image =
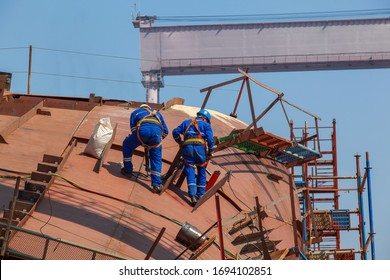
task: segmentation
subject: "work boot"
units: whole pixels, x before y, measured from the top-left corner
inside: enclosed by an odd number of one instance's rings
[[[152,186],[152,191],[153,193],[157,193],[157,194],[161,192],[162,188],[162,185],[158,186]]]
[[[135,178],[134,174],[130,172],[126,172],[124,168],[121,168],[121,174],[122,174],[127,177],[130,178],[134,179]]]
[[[191,204],[194,208],[195,204],[196,206],[197,200],[195,196],[191,196]]]

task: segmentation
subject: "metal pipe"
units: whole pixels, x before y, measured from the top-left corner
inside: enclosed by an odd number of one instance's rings
[[[306,260],[308,260],[307,257],[303,254],[301,250],[299,250],[299,254],[301,258],[301,259]]]
[[[357,182],[358,192],[358,204],[360,215],[359,213],[359,218],[360,238],[360,245],[361,249],[363,249],[366,238],[365,228],[364,223],[364,214],[363,193],[363,188],[361,187],[361,183],[360,162],[360,155],[357,154],[355,157],[356,157]],[[367,260],[367,253],[363,250],[361,255],[361,259]]]
[[[224,245],[223,239],[222,224],[222,220],[221,216],[220,205],[219,196],[217,195],[215,196],[216,206],[217,221],[218,227],[218,232],[220,244],[220,254],[221,260],[225,260]]]
[[[326,188],[310,187],[311,188],[307,188],[311,193],[322,192],[330,192],[328,193],[335,192],[343,192],[356,191],[359,189],[355,188],[346,188],[340,189],[330,188]]]
[[[357,179],[357,176],[308,176],[307,179],[310,180],[317,180],[334,179]]]
[[[306,215],[304,215],[303,220],[303,234],[304,244],[306,244],[305,240],[306,242],[308,239],[307,235],[307,231],[306,226],[307,228],[307,222]],[[302,207],[306,213],[306,200],[304,196],[302,202]],[[305,252],[309,251],[308,250],[308,245],[305,245]]]
[[[370,172],[371,170],[369,158],[369,154],[370,153],[366,152],[366,165],[367,185],[368,198],[369,216],[370,232],[369,234],[371,238],[371,256],[372,260],[375,260],[375,253],[374,234],[375,234],[374,227],[373,213],[372,204],[371,182],[371,176]]]
[[[290,197],[291,206],[292,216],[292,221],[294,236],[295,253],[297,257],[299,254],[299,249],[297,231],[297,224],[295,208],[295,204],[294,187],[294,183],[292,175],[290,173],[289,177],[289,181]]]
[[[328,255],[332,255],[338,253],[338,254],[343,253],[361,253],[361,250],[351,250],[345,249],[343,250],[328,250],[312,251],[311,254],[314,255],[319,255],[323,254]]]
[[[337,148],[337,136],[336,123],[336,119],[333,119],[332,123],[332,127],[331,142],[332,148],[331,152],[333,164],[332,165],[333,176],[339,177],[338,176],[338,169]],[[339,209],[339,197],[338,193],[334,193],[334,209]],[[338,230],[336,233],[336,248],[339,249],[341,248],[340,238],[341,239],[340,233]],[[333,181],[333,185],[335,189],[339,189],[339,183],[338,179],[335,178]]]

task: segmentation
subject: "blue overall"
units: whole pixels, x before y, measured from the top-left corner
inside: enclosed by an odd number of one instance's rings
[[[168,134],[168,128],[162,116],[159,112],[155,112],[158,117],[152,116],[144,118],[151,114],[146,108],[139,108],[132,112],[130,119],[130,125],[131,133],[124,139],[122,147],[123,156],[124,170],[129,173],[133,172],[132,155],[134,149],[143,144],[151,147],[149,150],[149,155],[151,171],[151,184],[153,187],[157,187],[161,185],[162,155],[162,146],[160,145],[162,138],[165,138]],[[137,125],[141,120],[141,124],[138,128]],[[139,134],[140,140],[138,137],[137,132]],[[151,108],[150,111],[154,112]],[[159,118],[161,125],[158,120]],[[141,144],[140,138],[142,140]]]
[[[198,199],[205,193],[206,181],[206,171],[207,151],[212,153],[214,149],[214,145],[213,132],[210,124],[198,116],[195,120],[198,125],[198,132],[193,124],[191,119],[183,121],[179,126],[172,131],[173,137],[177,143],[182,144],[181,135],[183,135],[184,139],[182,153],[185,163],[184,167],[185,169],[188,187],[188,194],[190,197],[194,197]],[[197,171],[197,178],[195,174],[195,168]]]

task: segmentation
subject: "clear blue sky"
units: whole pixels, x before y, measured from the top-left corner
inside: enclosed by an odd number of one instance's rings
[[[65,1],[45,0],[0,0],[0,17],[2,25],[0,29],[0,71],[14,73],[11,91],[25,93],[27,89],[28,46],[33,45],[33,70],[31,89],[32,93],[88,97],[90,92],[109,98],[140,101],[145,101],[145,91],[141,84],[139,53],[139,30],[132,27],[132,15],[139,11],[141,15],[172,16],[186,16],[271,14],[382,9],[390,9],[390,4],[388,0],[320,1],[291,1],[287,0],[273,1],[248,0],[244,1],[219,0],[211,1],[156,0],[152,1],[130,0],[101,1],[97,0],[69,0]],[[365,152],[369,151],[371,160],[374,207],[376,254],[377,259],[390,259],[390,226],[387,209],[390,193],[387,176],[389,172],[389,152],[388,148],[390,111],[388,107],[390,99],[390,69],[371,70],[328,71],[252,74],[256,79],[284,93],[288,100],[323,118],[321,125],[331,125],[332,119],[336,117],[338,130],[339,175],[355,175],[355,153],[361,154],[363,164]],[[165,77],[165,88],[161,89],[160,101],[166,101],[175,96],[184,97],[187,105],[201,106],[204,96],[198,89],[224,81],[236,76],[209,75],[211,76],[198,76]],[[228,114],[233,109],[233,103],[225,103],[226,98],[211,98],[210,107]],[[281,119],[274,123],[270,122],[266,130],[273,132],[285,120]],[[238,117],[250,123],[250,114],[241,108]],[[157,25],[172,25],[178,23],[156,22]],[[68,51],[101,55],[75,54]],[[355,187],[354,181],[344,187]],[[230,91],[220,93],[230,95]],[[266,92],[262,96],[270,95]]]

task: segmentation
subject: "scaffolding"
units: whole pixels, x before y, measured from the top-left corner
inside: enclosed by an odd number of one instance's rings
[[[294,130],[300,130],[302,134],[301,139],[310,139],[309,135],[313,129],[318,129],[330,131],[330,138],[317,139],[320,141],[305,141],[304,145],[316,149],[317,144],[321,142],[321,158],[315,158],[311,161],[291,167],[296,187],[303,190],[299,193],[299,197],[303,227],[304,246],[303,251],[309,259],[332,259],[339,260],[346,259],[350,260],[359,258],[363,260],[368,259],[367,254],[369,244],[371,243],[371,259],[375,259],[374,236],[372,209],[369,154],[366,152],[366,164],[364,176],[362,178],[360,168],[360,155],[355,155],[356,165],[356,174],[351,176],[340,176],[338,172],[337,147],[336,120],[333,120],[332,126],[324,127],[309,127],[306,122],[305,127],[295,127]],[[355,232],[359,242],[359,248],[343,248],[343,232]],[[363,193],[367,182],[370,228],[369,237],[366,239],[364,212]],[[353,210],[341,207],[341,198],[350,198],[351,194],[357,194],[357,208]],[[357,185],[352,188],[343,188],[339,187],[346,182]]]
[[[290,168],[293,179],[290,185],[291,191],[291,200],[293,205],[294,194],[298,194],[301,212],[303,244],[301,248],[291,248],[294,253],[302,255],[306,259],[356,259],[358,254],[363,261],[367,259],[368,247],[371,243],[371,259],[375,259],[374,233],[371,190],[369,153],[366,153],[366,165],[363,178],[360,171],[360,155],[356,155],[356,174],[352,176],[339,176],[338,171],[336,121],[333,120],[332,126],[319,127],[318,123],[319,117],[310,113],[287,101],[283,98],[284,94],[256,80],[248,74],[248,69],[245,71],[238,69],[242,76],[219,84],[202,89],[201,92],[207,92],[206,96],[201,108],[205,108],[212,90],[236,82],[242,82],[234,109],[230,115],[237,118],[237,108],[246,84],[252,117],[252,122],[246,129],[234,130],[228,135],[215,140],[215,153],[230,146],[260,157],[266,157],[279,162]],[[280,103],[290,127],[290,140],[279,137],[256,125],[276,103]],[[255,116],[250,85],[250,81],[276,94],[277,98],[259,115]],[[310,128],[306,122],[304,127],[295,127],[292,121],[288,117],[284,106],[284,102],[313,117],[315,125]],[[343,248],[343,232],[357,232],[359,243],[359,248]],[[340,195],[357,193],[357,209],[341,208]],[[366,239],[364,212],[363,194],[367,183],[370,231]],[[353,188],[339,188],[340,181],[349,181],[357,185]],[[321,129],[321,136],[330,134],[330,138],[319,137]],[[295,227],[294,234],[296,235],[297,223],[293,223]],[[301,133],[302,137],[296,137],[297,131]],[[294,206],[291,214],[295,216]]]

